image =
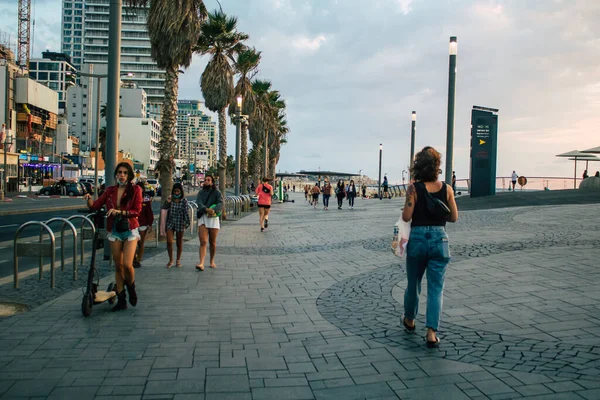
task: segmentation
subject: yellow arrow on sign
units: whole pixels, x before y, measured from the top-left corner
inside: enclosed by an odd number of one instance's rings
[[[482,145],[486,143],[486,141],[480,139],[479,142],[480,145]]]

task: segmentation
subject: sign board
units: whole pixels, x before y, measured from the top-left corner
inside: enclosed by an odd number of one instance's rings
[[[471,161],[470,165],[471,197],[478,197],[491,195],[495,195],[496,185],[497,141],[497,129],[498,119],[497,110],[486,108],[474,107],[472,111],[471,126]]]
[[[189,171],[190,173],[194,173],[195,169],[195,165],[194,164],[190,164],[189,167]]]

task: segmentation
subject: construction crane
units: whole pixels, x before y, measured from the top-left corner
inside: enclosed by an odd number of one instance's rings
[[[18,47],[17,64],[24,69],[28,69],[30,54],[30,30],[31,8],[31,0],[18,0]]]

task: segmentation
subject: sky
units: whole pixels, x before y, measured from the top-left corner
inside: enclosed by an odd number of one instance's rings
[[[428,145],[445,154],[448,86],[448,42],[450,36],[458,36],[454,157],[454,166],[459,180],[469,176],[470,115],[473,104],[499,109],[497,176],[509,176],[513,170],[524,176],[573,176],[573,162],[555,157],[558,153],[600,146],[600,24],[600,1],[590,0],[369,0],[221,0],[224,12],[238,17],[240,30],[251,35],[248,44],[263,52],[258,77],[270,80],[287,101],[287,118],[291,131],[281,153],[278,171],[296,172],[302,169],[341,170],[377,177],[379,144],[383,143],[383,170],[393,182],[400,182],[409,163],[411,112],[417,111],[416,150]],[[45,49],[60,50],[60,0],[32,0],[36,22],[34,57]],[[208,58],[195,56],[192,65],[181,77],[179,94],[182,99],[202,99],[199,82]],[[0,0],[0,13],[5,16],[1,31],[15,36],[17,23],[16,0]],[[233,154],[235,137],[234,125],[228,125],[228,153]],[[216,0],[204,0],[210,10],[218,6]],[[592,165],[589,169],[600,169],[600,163]]]

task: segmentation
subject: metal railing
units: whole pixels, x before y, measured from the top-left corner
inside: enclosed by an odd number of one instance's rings
[[[51,270],[51,288],[55,288],[55,237],[52,230],[44,223],[39,221],[31,221],[23,224],[19,227],[15,233],[14,242],[14,288],[18,289],[19,284],[18,261],[19,257],[39,257],[39,280],[43,280],[43,256],[51,256],[50,272]],[[18,242],[20,231],[29,226],[40,226],[39,243],[20,243]],[[44,230],[47,232],[50,239],[50,243],[46,244],[43,243],[43,234]]]
[[[84,264],[84,240],[87,239],[93,240],[95,235],[96,228],[89,216],[78,215],[74,215],[67,218],[68,221],[81,220],[80,228],[81,232],[80,239],[80,264],[82,268]],[[91,231],[85,229],[86,224],[90,225]]]
[[[242,195],[240,196],[229,196],[225,197],[223,206],[227,220],[237,220],[241,218],[251,211],[251,204],[252,200],[250,195]]]
[[[77,281],[77,231],[74,225],[67,219],[59,217],[56,217],[44,222],[48,226],[56,222],[62,222],[61,229],[61,271],[64,272],[65,266],[65,228],[68,227],[70,228],[73,235],[73,279]]]

